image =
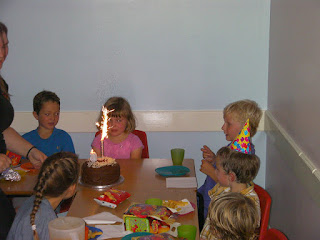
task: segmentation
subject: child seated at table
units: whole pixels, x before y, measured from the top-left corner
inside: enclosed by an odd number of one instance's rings
[[[132,131],[134,131],[136,126],[135,118],[130,106],[127,100],[121,97],[110,97],[104,105],[104,106],[109,112],[107,115],[108,119],[107,126],[107,137],[103,141],[103,148],[104,150],[103,155],[109,157],[117,159],[140,159],[142,154],[143,145],[139,137],[133,134]],[[94,138],[92,145],[92,149],[96,152],[98,156],[101,156],[101,133]],[[103,113],[101,111],[100,122],[101,122],[103,117]]]
[[[260,165],[260,159],[255,155],[250,153],[250,142],[248,138],[241,136],[244,133],[248,133],[248,129],[246,130],[243,129],[237,139],[228,147],[223,147],[217,151],[215,170],[217,178],[217,183],[213,189],[209,191],[209,195],[212,200],[222,194],[229,192],[237,192],[252,199],[255,203],[257,210],[259,213],[259,219],[255,227],[260,227],[260,204],[258,196],[254,190],[254,185],[253,180],[257,175]],[[201,234],[201,238],[211,240],[210,235],[210,231],[209,218],[207,217]],[[243,143],[239,143],[242,139]]]
[[[224,108],[223,113],[224,123],[222,127],[223,132],[227,141],[233,141],[237,136],[243,127],[248,118],[249,119],[251,132],[250,133],[251,138],[256,134],[262,114],[262,112],[260,108],[256,102],[251,100],[246,99],[230,103]],[[217,179],[215,173],[213,165],[214,165],[216,156],[205,144],[201,150],[203,153],[203,158],[201,168],[199,170],[207,175],[206,179],[203,185],[198,189],[198,193],[202,194],[204,201],[204,218],[206,218],[208,207],[210,202],[210,198],[207,192],[214,187],[216,183]],[[254,146],[251,141],[251,150],[254,155],[255,152]]]
[[[225,193],[218,196],[210,203],[208,215],[208,220],[209,230],[208,235],[206,239],[211,239],[232,240],[241,239],[252,240],[257,238],[256,230],[256,226],[259,219],[259,213],[253,200],[245,196],[240,193],[231,192],[229,193]],[[203,240],[206,238],[201,238]]]
[[[60,152],[52,155],[45,160],[40,170],[37,182],[34,188],[34,195],[27,199],[19,209],[10,230],[7,240],[30,239],[49,239],[48,223],[57,217],[55,209],[63,199],[71,198],[74,195],[77,185],[80,169],[77,155],[69,152]]]
[[[33,102],[33,115],[38,122],[38,128],[27,133],[22,136],[24,138],[48,156],[50,156],[57,152],[62,152],[62,151],[75,153],[73,142],[69,134],[63,130],[54,127],[58,124],[60,113],[60,99],[55,93],[48,91],[41,91],[34,97]]]

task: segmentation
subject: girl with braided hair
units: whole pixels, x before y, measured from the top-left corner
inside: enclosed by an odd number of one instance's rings
[[[39,239],[44,240],[49,239],[48,223],[57,217],[54,211],[63,199],[68,199],[74,195],[77,185],[79,174],[78,156],[69,152],[59,152],[47,158],[44,162],[40,170],[36,186],[34,188],[34,195],[25,201],[22,207],[19,209],[9,233],[7,240],[20,239]]]

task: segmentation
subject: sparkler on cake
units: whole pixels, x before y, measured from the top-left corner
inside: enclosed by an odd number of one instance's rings
[[[120,167],[118,163],[112,158],[105,156],[104,155],[103,143],[104,139],[109,135],[107,135],[108,125],[107,127],[108,119],[108,113],[111,112],[104,107],[102,109],[103,114],[101,123],[95,123],[100,127],[102,131],[101,140],[101,157],[98,157],[92,148],[90,154],[90,158],[87,162],[82,165],[81,182],[85,184],[97,186],[103,186],[112,184],[118,181],[120,177]]]

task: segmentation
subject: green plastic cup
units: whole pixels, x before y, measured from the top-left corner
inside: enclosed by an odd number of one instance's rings
[[[185,150],[180,148],[174,148],[176,149],[171,149],[171,156],[173,165],[182,165],[183,159],[184,161],[184,156]]]
[[[158,198],[150,198],[146,200],[145,203],[151,205],[163,206],[162,205],[162,200]]]
[[[196,226],[192,225],[180,225],[177,229],[178,233],[178,237],[181,238],[187,238],[189,240],[195,240],[196,236],[197,230]]]

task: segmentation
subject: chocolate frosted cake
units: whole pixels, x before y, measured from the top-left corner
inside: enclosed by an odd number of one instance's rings
[[[114,159],[105,157],[106,158],[100,159],[98,157],[98,160],[94,162],[90,161],[83,163],[81,171],[81,183],[96,186],[103,186],[112,184],[118,181],[120,177],[120,167],[119,165]]]

